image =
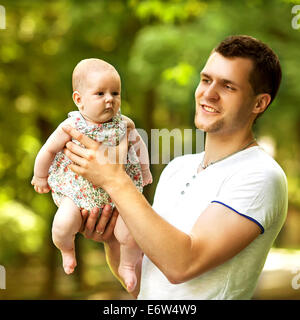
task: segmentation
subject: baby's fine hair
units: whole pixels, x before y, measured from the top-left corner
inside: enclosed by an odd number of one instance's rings
[[[87,74],[94,71],[111,71],[115,72],[119,75],[117,71],[112,65],[105,61],[97,58],[87,58],[89,59],[84,59],[79,62],[75,67],[72,74],[72,85],[73,91],[78,91],[82,90],[85,79]]]

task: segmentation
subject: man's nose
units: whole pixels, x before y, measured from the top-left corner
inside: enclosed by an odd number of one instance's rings
[[[219,98],[219,96],[217,88],[217,84],[212,82],[208,86],[204,88],[203,97],[207,99],[208,100],[218,100]]]

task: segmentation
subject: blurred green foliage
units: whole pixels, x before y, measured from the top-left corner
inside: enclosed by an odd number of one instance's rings
[[[268,136],[275,145],[275,157],[288,175],[290,206],[300,211],[300,169],[299,154],[300,129],[299,86],[300,80],[299,65],[300,31],[292,29],[291,22],[292,18],[291,9],[297,1],[278,0],[216,1],[176,0],[158,1],[85,0],[45,1],[7,0],[0,3],[6,8],[6,29],[0,31],[0,263],[7,268],[9,277],[23,281],[17,270],[27,263],[41,275],[35,287],[29,282],[27,291],[13,290],[0,293],[3,298],[72,297],[79,296],[85,298],[99,291],[115,291],[115,295],[105,295],[101,297],[120,297],[123,290],[110,273],[105,263],[102,246],[78,237],[78,253],[82,258],[75,274],[67,279],[61,273],[57,251],[51,243],[51,222],[56,209],[49,194],[43,195],[36,194],[30,184],[35,156],[49,135],[74,107],[71,97],[71,76],[74,66],[83,58],[98,57],[112,63],[120,73],[122,81],[122,112],[134,120],[137,128],[145,129],[150,137],[150,128],[194,128],[194,92],[199,80],[199,73],[213,47],[226,36],[233,34],[248,34],[268,43],[279,55],[283,70],[283,82],[277,98],[264,116],[259,119],[255,129],[258,138]],[[160,172],[165,165],[151,165],[155,182],[144,191],[151,203]],[[299,247],[299,242],[288,243],[280,236],[285,246]],[[106,276],[98,279],[95,275],[100,268]],[[66,292],[62,288],[71,288]]]

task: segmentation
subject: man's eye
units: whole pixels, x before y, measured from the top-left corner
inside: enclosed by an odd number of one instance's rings
[[[209,79],[201,79],[202,82],[207,83],[209,82]]]
[[[232,91],[236,90],[234,89],[236,88],[234,88],[229,85],[225,85],[226,88]]]

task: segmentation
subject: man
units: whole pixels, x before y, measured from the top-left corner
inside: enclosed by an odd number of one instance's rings
[[[281,80],[281,68],[276,54],[265,44],[249,36],[231,36],[222,41],[212,52],[201,74],[201,78],[195,94],[196,105],[195,122],[196,127],[206,132],[205,152],[174,158],[163,171],[156,190],[153,206],[138,192],[120,164],[100,164],[97,160],[99,145],[71,128],[65,128],[66,132],[85,145],[86,149],[69,142],[65,153],[74,162],[70,168],[88,179],[94,184],[102,187],[109,193],[119,212],[144,254],[144,258],[137,271],[140,281],[134,293],[140,299],[251,299],[268,253],[285,220],[287,209],[287,184],[285,174],[277,163],[259,147],[253,136],[252,127],[254,122],[267,108],[276,96]],[[97,209],[91,214],[86,223],[86,236],[98,241],[104,241],[108,261],[116,277],[119,258],[119,247],[112,234],[117,212],[111,214],[106,207],[95,230]],[[124,156],[127,146],[123,141],[117,150]]]

